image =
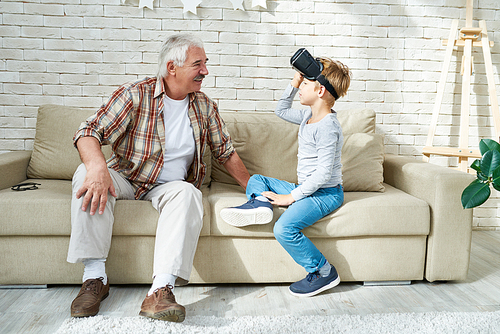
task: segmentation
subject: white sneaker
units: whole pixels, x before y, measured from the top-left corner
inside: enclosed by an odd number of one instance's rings
[[[251,225],[266,224],[272,221],[273,217],[273,208],[271,203],[269,202],[260,201],[255,199],[252,199],[242,205],[237,207],[225,208],[221,210],[220,214],[223,220],[227,223],[233,226],[240,227]]]

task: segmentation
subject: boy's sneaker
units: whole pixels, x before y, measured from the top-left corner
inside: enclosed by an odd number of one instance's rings
[[[323,277],[317,271],[313,273],[309,273],[305,278],[290,285],[289,290],[292,295],[299,297],[310,297],[332,288],[336,286],[340,283],[340,278],[334,266],[332,264],[329,276]]]
[[[273,208],[271,202],[260,201],[253,198],[246,203],[240,206],[229,208],[225,208],[221,210],[220,214],[223,220],[227,223],[233,226],[240,227],[257,224],[266,224],[272,221],[273,215]]]

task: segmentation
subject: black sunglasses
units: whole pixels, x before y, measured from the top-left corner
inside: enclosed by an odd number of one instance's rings
[[[37,185],[41,185],[41,184],[30,182],[26,183],[22,183],[11,187],[12,190],[17,191],[35,190],[38,189]]]

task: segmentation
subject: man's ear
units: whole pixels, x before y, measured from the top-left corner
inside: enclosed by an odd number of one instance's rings
[[[167,71],[169,75],[175,75],[176,71],[176,67],[173,61],[168,61],[166,67],[167,65]]]

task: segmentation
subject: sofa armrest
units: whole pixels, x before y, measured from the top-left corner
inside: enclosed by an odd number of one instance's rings
[[[14,151],[16,152],[11,152],[0,154],[0,189],[8,188],[21,182],[27,179],[27,167],[29,163],[31,155],[31,151]]]
[[[385,182],[409,194],[427,202],[430,208],[430,233],[428,237],[425,272],[424,276],[430,282],[440,280],[462,280],[466,279],[469,265],[472,230],[472,219],[473,213],[471,209],[463,209],[461,203],[461,195],[464,188],[473,180],[474,176],[460,171],[417,160],[411,157],[405,157],[387,154],[384,163],[384,178]]]

